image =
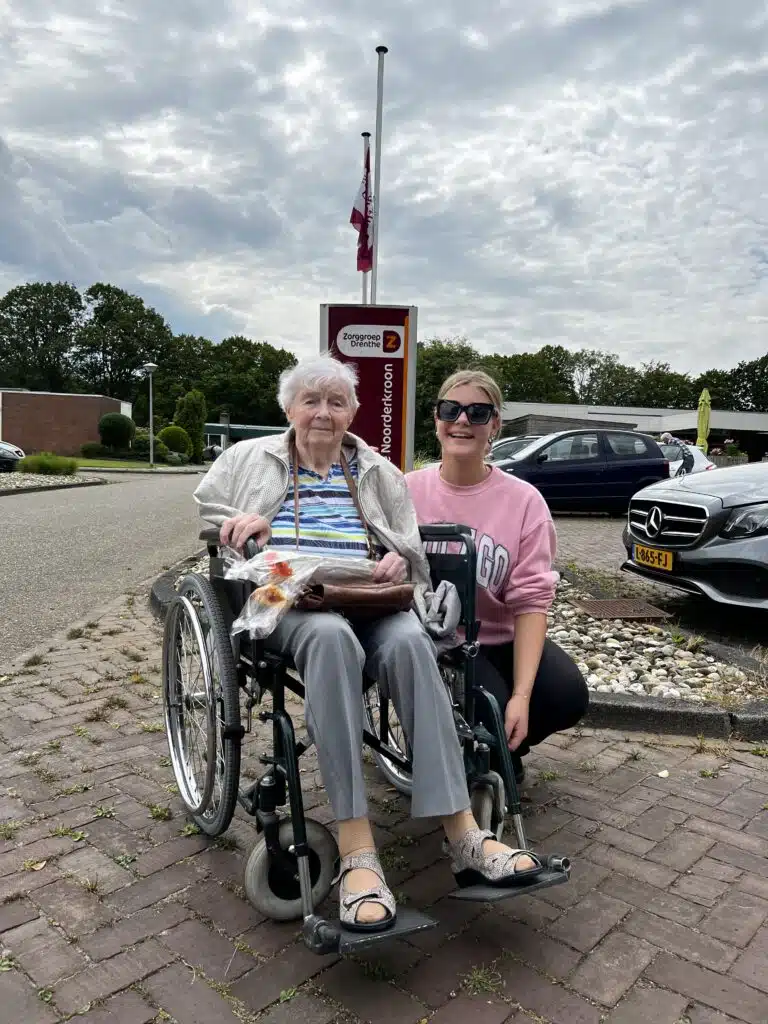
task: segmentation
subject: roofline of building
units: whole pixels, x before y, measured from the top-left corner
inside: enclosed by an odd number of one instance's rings
[[[61,397],[96,398],[120,402],[124,404],[131,404],[130,402],[111,396],[98,394],[67,392],[59,392],[35,391],[30,389],[14,388],[4,388],[0,387],[0,394],[14,394],[35,395]]]

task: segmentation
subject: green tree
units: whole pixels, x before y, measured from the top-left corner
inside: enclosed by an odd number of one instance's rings
[[[480,358],[463,336],[445,339],[433,338],[417,345],[415,412],[415,452],[427,455],[436,455],[438,450],[435,434],[433,411],[440,387],[444,380],[456,370],[479,366]]]
[[[222,411],[229,412],[231,421],[263,425],[278,425],[285,422],[277,400],[278,380],[283,370],[295,365],[296,360],[290,353],[264,342],[255,342],[242,336],[231,336],[207,350],[207,362],[198,385],[204,392],[212,421],[217,421]]]
[[[192,390],[178,400],[174,420],[175,425],[184,429],[189,437],[192,446],[191,461],[201,464],[203,460],[204,436],[204,427],[206,422],[207,412],[205,396],[198,390]]]
[[[96,283],[86,291],[87,318],[79,331],[74,355],[77,383],[84,390],[117,398],[133,401],[144,380],[143,365],[151,360],[161,366],[172,342],[172,333],[165,321],[154,309],[146,306],[141,298],[109,284]]]
[[[135,425],[132,419],[120,413],[115,413],[104,414],[99,421],[98,428],[102,444],[107,447],[120,450],[128,448],[135,434]]]
[[[688,409],[696,406],[700,392],[696,393],[695,384],[689,375],[676,372],[671,369],[668,363],[651,362],[643,364],[638,379],[634,405],[655,408]]]
[[[573,389],[576,401],[581,404],[614,405],[619,406],[634,405],[639,376],[638,371],[621,363],[616,355],[595,350],[582,350],[572,354]]]
[[[153,381],[154,400],[154,414],[156,423],[169,423],[173,418],[178,399],[193,389],[203,389],[210,406],[210,397],[203,383],[214,358],[215,346],[212,341],[204,337],[183,334],[172,336],[161,356],[154,361],[159,365]],[[148,422],[148,388],[140,387],[134,411],[142,423]]]
[[[73,285],[62,283],[31,283],[12,288],[0,300],[0,387],[60,392],[70,390],[72,372],[71,359],[75,338],[83,318],[83,302],[79,292]]]
[[[707,388],[710,393],[712,408],[737,411],[744,409],[743,400],[746,396],[741,394],[740,379],[741,375],[738,369],[725,371],[717,369],[712,369],[706,371],[695,379],[693,383],[693,389],[696,394],[696,403],[702,391]]]

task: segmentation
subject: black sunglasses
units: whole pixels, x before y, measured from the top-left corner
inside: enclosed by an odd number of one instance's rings
[[[463,405],[456,401],[444,399],[438,401],[436,405],[436,413],[439,420],[447,422],[455,422],[463,411],[466,415],[468,422],[473,425],[485,425],[490,421],[497,408],[491,403],[471,403],[467,405]]]

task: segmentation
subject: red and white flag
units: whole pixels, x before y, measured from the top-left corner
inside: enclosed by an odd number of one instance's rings
[[[365,138],[363,177],[355,200],[350,218],[350,222],[358,232],[357,257],[357,271],[365,273],[372,271],[373,263],[373,204],[371,190],[370,146],[369,140]]]

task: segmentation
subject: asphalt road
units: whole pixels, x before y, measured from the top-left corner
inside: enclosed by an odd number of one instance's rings
[[[115,476],[107,485],[0,497],[0,665],[45,640],[50,633],[61,630],[175,562],[204,547],[198,539],[200,524],[192,494],[201,477],[197,475]]]

